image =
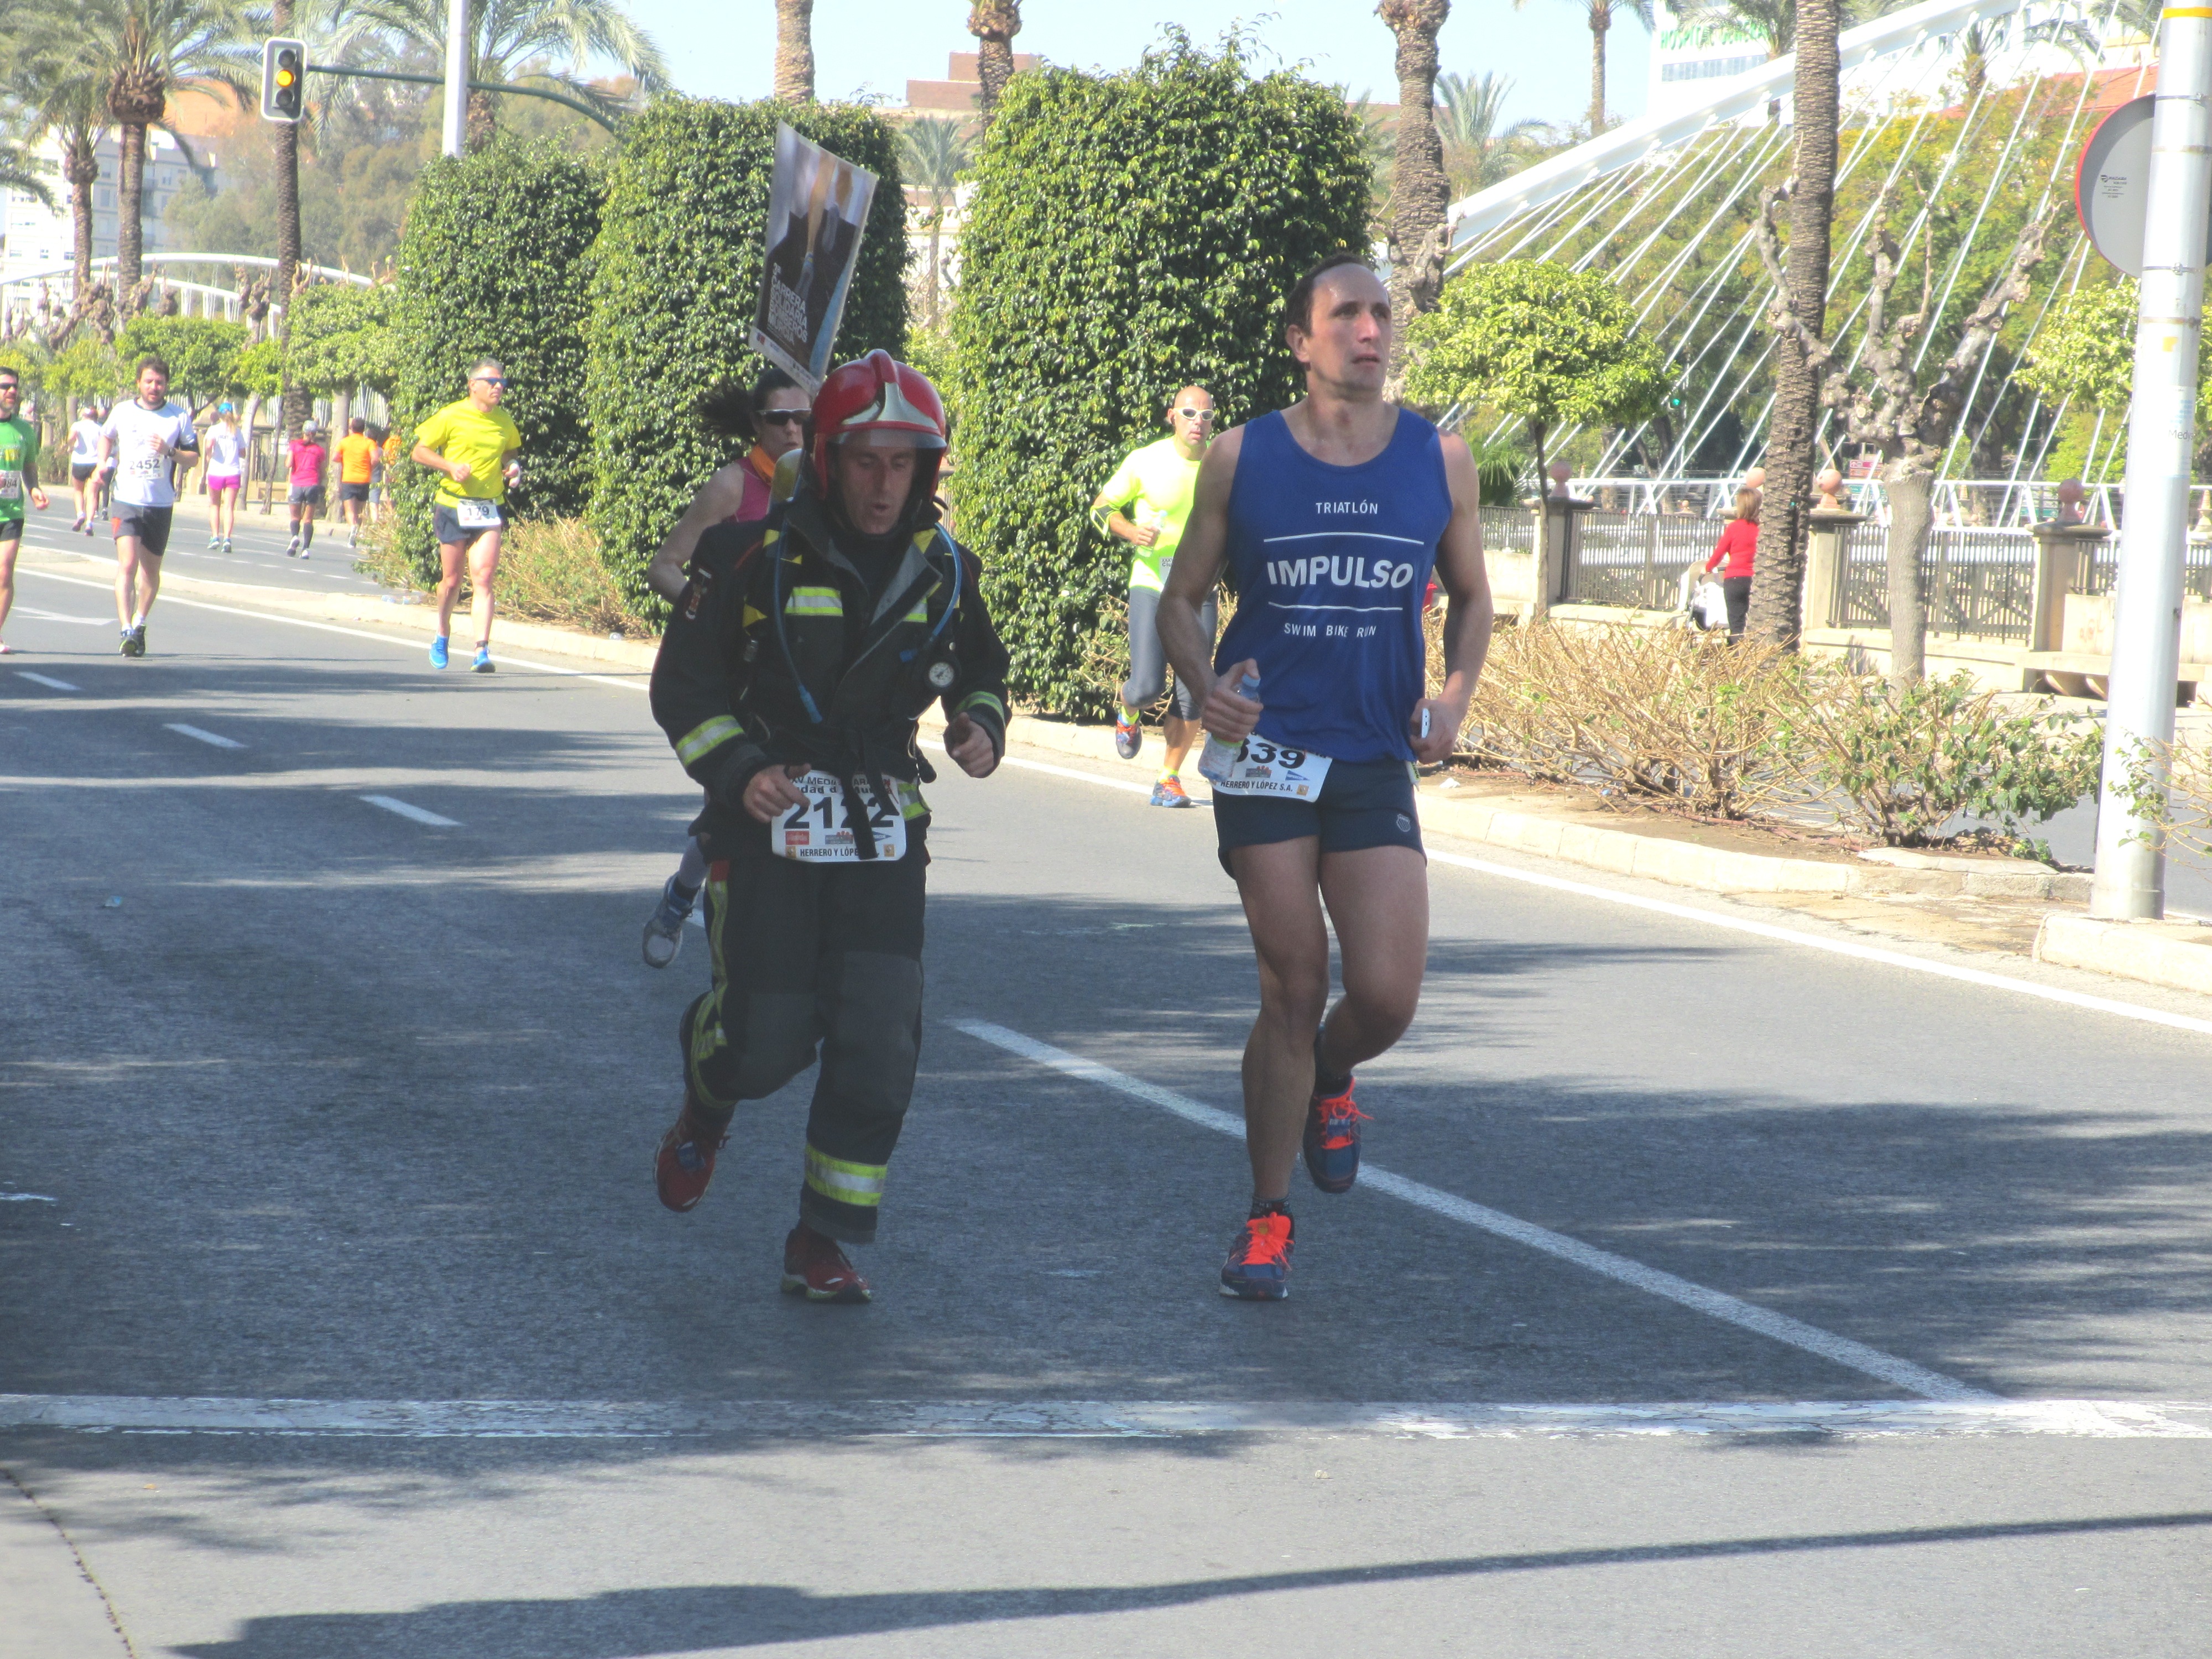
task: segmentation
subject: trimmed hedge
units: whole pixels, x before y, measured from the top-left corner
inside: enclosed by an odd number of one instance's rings
[[[1170,29],[1169,44],[1128,72],[1101,77],[1055,68],[1012,80],[981,152],[962,234],[959,299],[953,314],[957,525],[982,556],[986,592],[1012,657],[1015,690],[1049,711],[1103,714],[1114,698],[1094,666],[1121,648],[1100,611],[1125,592],[1129,552],[1089,526],[1087,505],[1127,451],[1164,434],[1164,410],[1176,391],[1194,381],[1212,392],[1224,426],[1290,404],[1303,390],[1282,336],[1282,303],[1300,275],[1329,252],[1366,246],[1370,183],[1360,127],[1338,92],[1285,70],[1255,78],[1233,38],[1212,56]]]
[[[780,121],[879,178],[840,331],[836,356],[841,362],[877,347],[901,353],[907,327],[903,200],[894,132],[873,111],[858,106],[745,104],[663,96],[628,127],[622,152],[611,163],[602,231],[594,253],[586,394],[592,430],[594,481],[589,517],[609,570],[641,611],[659,617],[665,607],[644,585],[644,569],[699,485],[728,458],[726,441],[711,435],[693,412],[699,395],[718,379],[750,380],[763,366],[746,343],[759,292],[776,126]]]
[[[475,155],[434,161],[421,173],[398,253],[397,325],[404,344],[391,393],[394,422],[410,446],[413,428],[437,410],[465,395],[466,372],[478,358],[495,357],[505,366],[510,382],[503,404],[521,430],[524,483],[509,500],[520,517],[572,516],[582,511],[589,482],[589,442],[582,395],[590,255],[599,227],[602,185],[598,167],[547,144],[501,141]],[[428,521],[434,474],[403,464],[392,481],[400,544],[424,574],[435,575],[438,558]]]

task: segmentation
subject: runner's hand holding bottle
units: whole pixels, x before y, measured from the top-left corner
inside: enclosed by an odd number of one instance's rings
[[[1249,659],[1233,666],[1217,681],[1201,712],[1201,721],[1209,733],[1199,764],[1201,775],[1218,784],[1228,776],[1241,746],[1255,728],[1264,707],[1254,698],[1260,684],[1256,661]]]

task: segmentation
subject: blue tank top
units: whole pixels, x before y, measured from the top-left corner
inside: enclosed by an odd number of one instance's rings
[[[1238,585],[1237,609],[1216,653],[1216,674],[1248,658],[1259,665],[1260,736],[1338,761],[1413,760],[1407,721],[1425,690],[1422,610],[1438,543],[1453,512],[1437,429],[1424,418],[1401,410],[1389,444],[1371,460],[1349,467],[1317,461],[1299,445],[1279,411],[1261,417],[1244,430],[1230,501],[1227,557]]]

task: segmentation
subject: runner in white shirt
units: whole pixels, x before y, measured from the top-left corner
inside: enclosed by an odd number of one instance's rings
[[[210,547],[226,554],[232,552],[235,516],[246,470],[246,440],[235,423],[234,405],[226,400],[219,404],[217,422],[204,439],[206,486],[210,501]]]
[[[137,365],[137,398],[117,406],[102,431],[100,465],[115,471],[112,523],[118,558],[117,605],[122,632],[121,655],[141,658],[145,653],[145,619],[158,592],[161,558],[166,552],[176,496],[173,472],[177,455],[198,456],[199,443],[188,410],[167,400],[168,368],[160,357],[148,355]]]
[[[94,404],[76,421],[71,428],[70,479],[77,512],[70,529],[89,535],[94,534],[94,520],[98,516],[104,480],[97,465],[106,410]]]

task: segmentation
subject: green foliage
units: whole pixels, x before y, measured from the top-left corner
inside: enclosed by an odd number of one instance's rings
[[[283,374],[283,349],[271,338],[247,345],[236,353],[227,366],[225,391],[233,398],[257,398],[272,401],[281,394]]]
[[[288,336],[291,379],[312,392],[327,393],[362,386],[389,395],[397,383],[401,363],[400,337],[397,325],[397,285],[384,283],[366,288],[329,282],[306,288],[295,301]]]
[[[1013,683],[1019,694],[1058,712],[1103,712],[1113,691],[1085,666],[1100,659],[1110,604],[1125,591],[1129,555],[1089,526],[1087,504],[1127,450],[1164,434],[1161,411],[1185,383],[1206,386],[1229,422],[1289,404],[1300,388],[1282,333],[1282,302],[1299,276],[1325,254],[1364,244],[1369,182],[1359,126],[1336,92],[1287,72],[1253,76],[1232,40],[1218,56],[1200,52],[1172,30],[1168,46],[1128,72],[1103,77],[1051,68],[1012,82],[971,173],[976,188],[962,224],[960,301],[953,314],[957,521],[983,557],[985,591],[1013,659]]]
[[[1924,679],[1901,691],[1876,678],[1841,679],[1832,694],[1809,703],[1801,716],[1802,731],[1812,745],[1814,775],[1848,799],[1845,821],[1890,845],[1925,845],[1960,814],[1995,823],[2021,849],[2039,851],[2024,832],[2075,805],[2096,786],[2102,755],[2102,735],[2086,717],[2048,712],[2008,713],[1994,693],[1977,691],[1964,672],[1947,678]]]
[[[1544,463],[1546,435],[1565,423],[1608,425],[1636,422],[1657,411],[1671,379],[1658,346],[1638,329],[1633,309],[1613,279],[1534,259],[1473,265],[1445,286],[1438,309],[1416,319],[1410,328],[1407,394],[1418,402],[1488,406],[1527,422],[1540,474]]]
[[[2123,278],[2081,287],[2069,298],[2054,306],[2027,350],[2018,379],[2051,403],[2070,402],[2081,408],[2124,411],[2130,401],[2135,333],[2140,289],[2134,278]]]
[[[845,360],[876,348],[902,351],[907,327],[903,199],[896,145],[890,127],[871,110],[856,106],[746,104],[664,96],[633,122],[612,164],[590,293],[589,360],[585,385],[592,445],[590,520],[609,568],[635,605],[653,616],[663,607],[643,584],[646,566],[700,485],[728,456],[726,441],[709,433],[693,414],[699,395],[720,379],[750,380],[763,366],[747,343],[762,282],[775,130],[779,121],[879,178],[841,325],[836,356]]]
[[[126,373],[114,349],[88,330],[79,330],[45,370],[45,386],[59,396],[87,398],[112,399],[123,391]]]
[[[117,341],[117,353],[126,376],[138,359],[149,354],[161,356],[168,364],[173,393],[196,409],[213,402],[229,388],[228,367],[246,343],[248,331],[246,325],[213,319],[139,315],[126,324]]]
[[[510,381],[503,404],[522,433],[523,485],[509,499],[520,516],[572,515],[580,510],[588,482],[588,431],[582,396],[590,252],[599,223],[601,183],[597,167],[547,145],[504,142],[459,159],[440,158],[424,169],[398,256],[397,329],[401,343],[391,392],[394,422],[405,433],[465,392],[467,371],[479,357],[497,359]],[[428,567],[435,557],[429,531],[430,475],[418,466],[401,465],[393,482],[401,546]]]

